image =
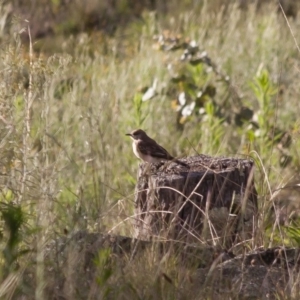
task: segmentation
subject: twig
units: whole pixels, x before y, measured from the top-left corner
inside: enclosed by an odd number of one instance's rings
[[[293,38],[299,53],[300,53],[300,49],[294,34],[288,20],[281,4],[279,0],[278,2],[279,6],[282,12],[285,19],[290,30],[291,34]]]

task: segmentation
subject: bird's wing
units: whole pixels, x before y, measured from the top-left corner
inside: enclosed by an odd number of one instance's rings
[[[139,141],[138,146],[139,149],[141,153],[145,155],[149,155],[154,157],[163,159],[172,160],[173,158],[167,151],[166,149],[165,149],[154,141],[153,139],[151,142],[145,141]]]

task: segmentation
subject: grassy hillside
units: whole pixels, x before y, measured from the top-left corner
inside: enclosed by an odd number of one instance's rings
[[[123,28],[118,28],[112,38],[98,32],[58,37],[59,52],[52,54],[33,51],[40,41],[30,40],[29,24],[16,20],[9,34],[1,31],[0,90],[0,162],[1,260],[1,278],[0,295],[11,298],[25,291],[21,276],[29,261],[34,261],[35,279],[29,294],[34,291],[37,298],[43,298],[43,288],[48,279],[44,277],[44,248],[49,241],[82,230],[128,235],[132,234],[133,199],[138,163],[131,150],[131,143],[125,133],[137,128],[143,128],[175,156],[203,154],[246,157],[254,159],[257,165],[255,177],[260,209],[258,234],[248,247],[284,245],[299,245],[299,194],[298,187],[300,160],[299,145],[300,107],[298,34],[299,18],[286,20],[274,5],[266,6],[257,11],[253,6],[243,11],[231,4],[225,11],[212,12],[205,5],[197,10],[169,14],[158,18],[154,12],[144,12],[141,18]],[[130,277],[141,299],[152,298],[145,289],[146,297],[138,290],[140,279],[136,268]],[[155,96],[145,102],[144,92],[156,81]],[[151,281],[162,299],[174,299],[171,292],[165,294]],[[24,27],[29,41],[27,45],[21,43],[20,33]]]

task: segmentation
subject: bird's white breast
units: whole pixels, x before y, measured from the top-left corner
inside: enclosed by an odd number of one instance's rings
[[[132,146],[134,154],[140,159],[141,159],[140,154],[137,150],[137,147],[135,141],[133,141]]]
[[[158,159],[149,155],[144,154],[139,151],[138,150],[137,142],[135,141],[133,141],[132,145],[133,151],[136,156],[137,157],[142,160],[149,163],[156,163],[161,161],[161,159]]]

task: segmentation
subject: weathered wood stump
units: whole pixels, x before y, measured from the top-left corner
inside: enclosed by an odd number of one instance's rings
[[[141,239],[150,239],[156,237],[171,239],[182,239],[186,241],[201,240],[213,244],[223,244],[252,238],[257,205],[257,195],[254,184],[254,165],[252,160],[232,158],[216,158],[203,155],[181,159],[187,166],[173,162],[168,162],[157,165],[142,163],[139,168],[138,182],[136,186],[135,207],[135,237]]]

